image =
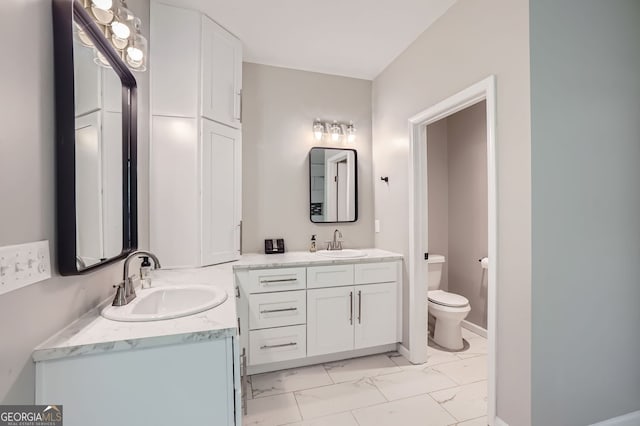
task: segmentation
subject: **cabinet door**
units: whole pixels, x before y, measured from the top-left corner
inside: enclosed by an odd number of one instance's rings
[[[201,72],[202,84],[202,106],[201,110],[202,116],[210,119],[236,128],[240,128],[242,73],[242,44],[238,39],[204,15],[202,21],[202,68]]]
[[[199,91],[198,85],[200,42],[200,14],[196,11],[172,6],[153,1],[151,3],[150,38],[152,45],[152,62],[150,83],[151,87],[151,114],[158,115],[197,118]]]
[[[358,286],[355,287],[354,303],[355,317],[354,321],[355,325],[355,349],[370,347],[394,343],[397,341],[397,283],[385,283],[383,284],[374,284]]]
[[[353,324],[355,319],[354,306],[354,287],[336,287],[332,288],[307,290],[307,355],[312,356],[354,350],[354,333]]]
[[[201,243],[202,249],[202,265],[221,263],[238,259],[240,255],[239,239],[240,235],[240,198],[241,148],[240,131],[203,119],[202,132],[202,235]]]
[[[188,267],[198,266],[200,260],[199,247],[198,178],[198,135],[196,119],[152,116],[152,139],[150,153],[150,248],[161,260],[163,267]]]

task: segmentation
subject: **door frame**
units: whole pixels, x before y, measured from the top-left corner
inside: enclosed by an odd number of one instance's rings
[[[426,290],[428,286],[424,253],[428,253],[428,222],[427,171],[427,145],[426,126],[480,102],[486,100],[488,199],[488,257],[491,263],[488,269],[487,314],[488,360],[488,418],[490,426],[496,423],[496,388],[497,368],[496,364],[497,332],[497,237],[497,184],[496,161],[496,77],[492,75],[475,84],[433,105],[409,119],[410,146],[409,165],[409,255],[410,301],[409,306],[410,362],[417,364],[427,362],[427,317]]]

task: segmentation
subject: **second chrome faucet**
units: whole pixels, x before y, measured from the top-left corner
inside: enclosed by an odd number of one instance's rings
[[[333,240],[327,242],[327,250],[341,250],[343,249],[342,244],[342,240],[341,240],[343,237],[341,232],[337,229],[336,228],[333,234]]]

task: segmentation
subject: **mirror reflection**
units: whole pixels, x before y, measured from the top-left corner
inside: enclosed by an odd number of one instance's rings
[[[356,151],[351,149],[312,148],[309,155],[310,173],[310,217],[312,222],[319,223],[353,222],[357,220],[357,168]]]
[[[95,57],[95,50],[84,45],[74,36],[73,56],[74,62],[75,139],[76,207],[76,260],[79,271],[120,254],[123,246],[123,169],[122,86],[119,77],[112,68],[99,65],[99,59]]]

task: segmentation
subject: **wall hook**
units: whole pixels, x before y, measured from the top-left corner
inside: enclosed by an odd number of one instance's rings
[[[383,177],[381,177],[380,180],[385,182],[388,183],[389,183],[389,177],[387,176]]]

